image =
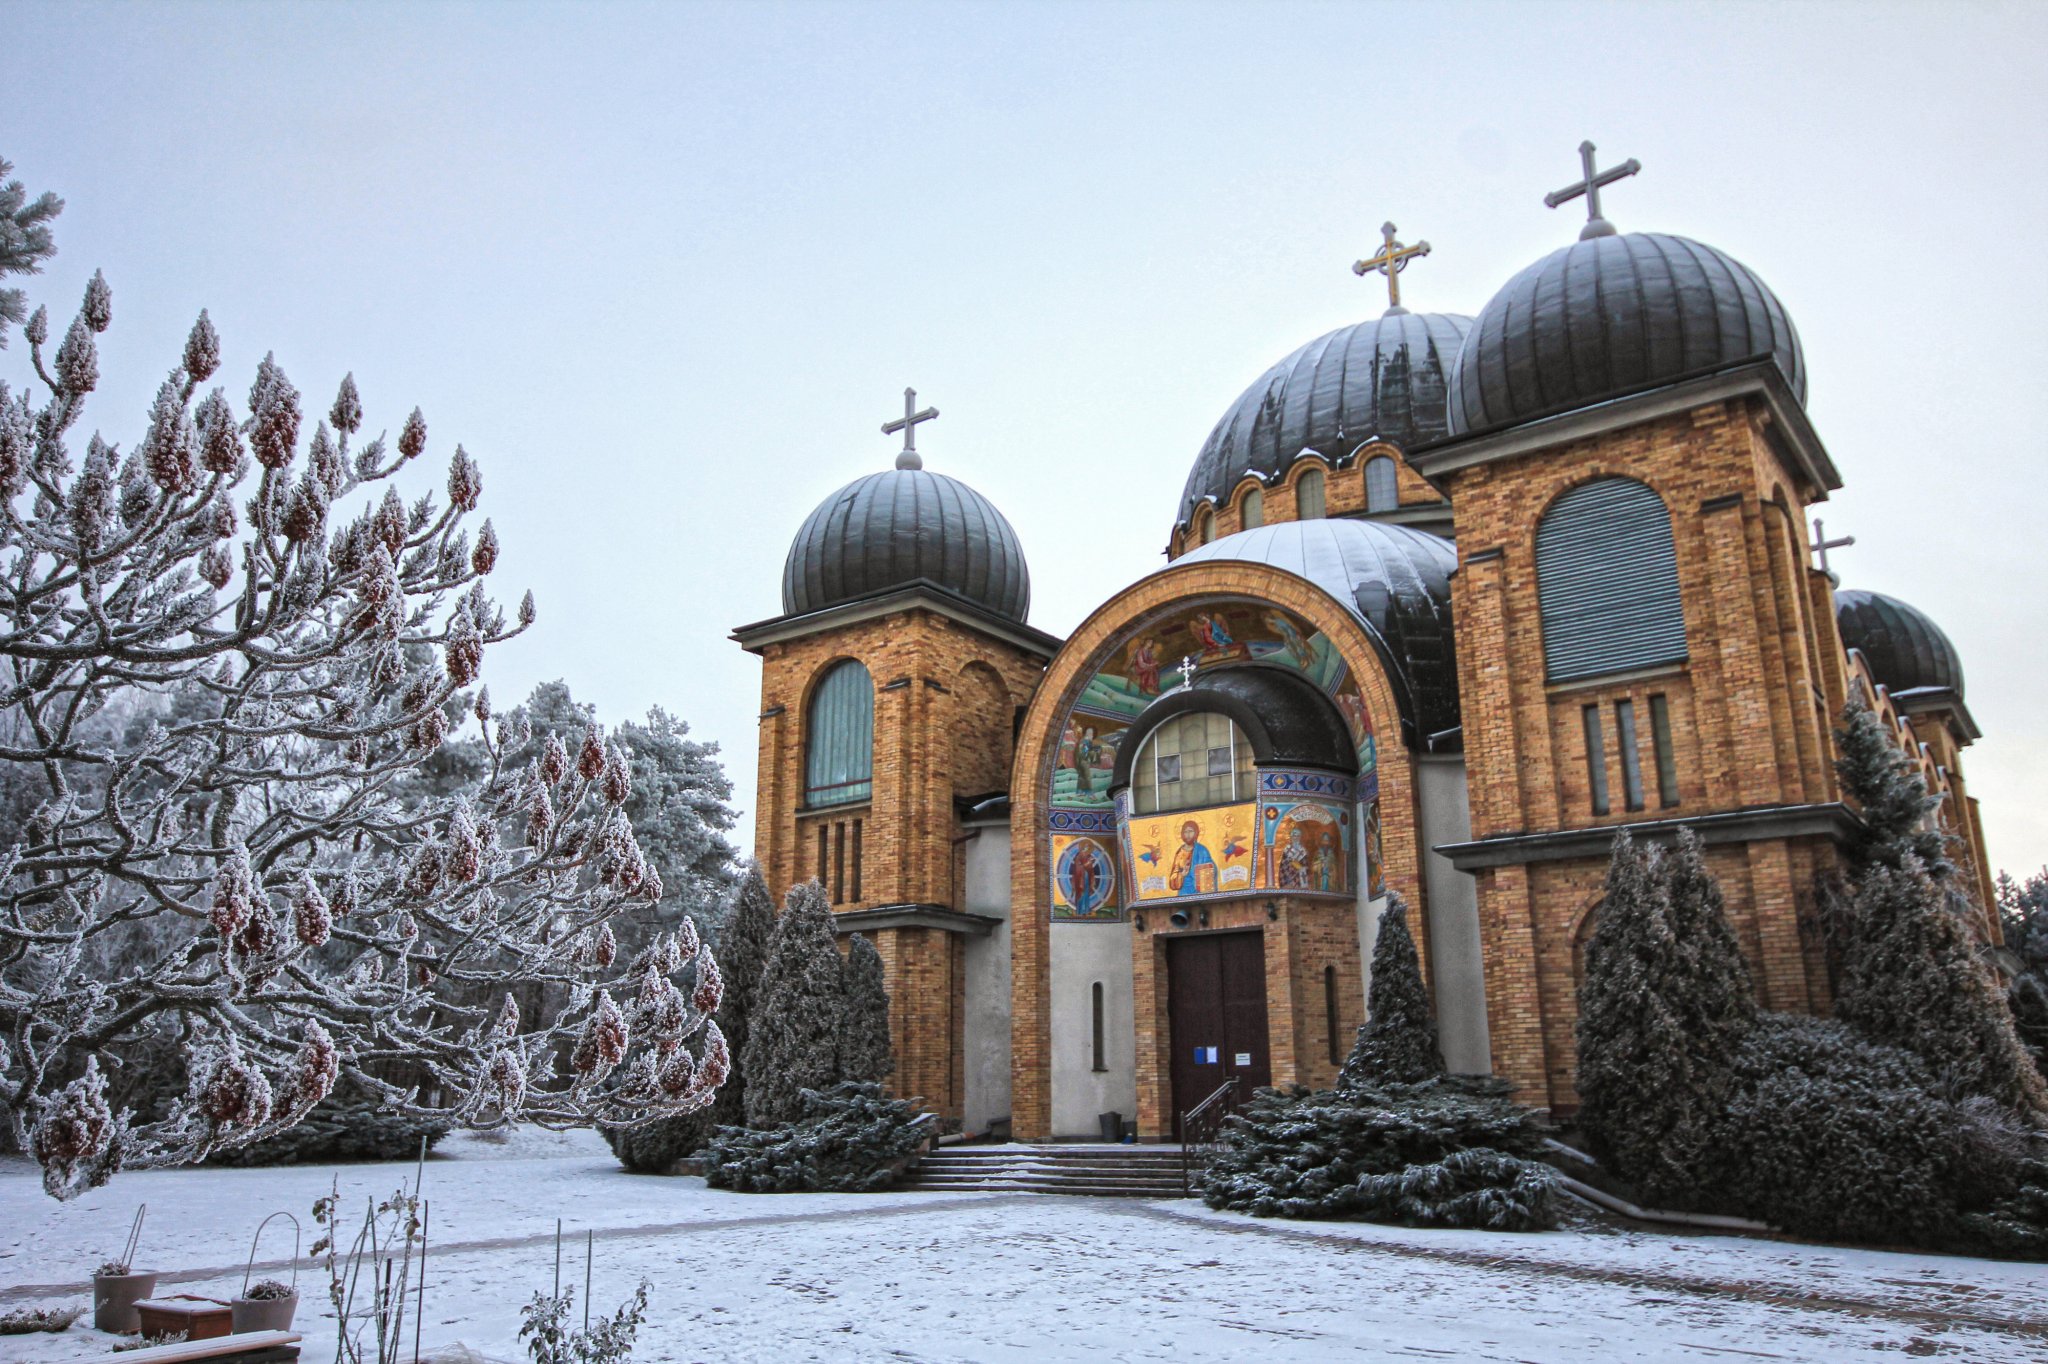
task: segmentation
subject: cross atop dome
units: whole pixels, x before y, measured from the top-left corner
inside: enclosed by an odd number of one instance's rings
[[[923,468],[921,457],[915,449],[915,426],[919,423],[937,418],[940,414],[936,408],[928,407],[919,412],[916,407],[916,390],[907,386],[904,392],[904,417],[884,423],[881,429],[884,434],[892,434],[901,429],[904,433],[904,444],[896,459],[895,467],[900,470],[916,470]]]
[[[1390,300],[1386,315],[1402,315],[1408,311],[1400,303],[1398,276],[1411,260],[1429,254],[1431,247],[1427,241],[1421,241],[1411,246],[1402,245],[1395,239],[1396,227],[1391,221],[1382,226],[1383,244],[1378,254],[1353,263],[1354,274],[1362,277],[1372,272],[1382,273],[1387,278]]]
[[[1547,194],[1544,200],[1547,207],[1555,208],[1572,199],[1583,196],[1587,199],[1588,220],[1580,235],[1580,241],[1616,234],[1617,230],[1601,213],[1599,192],[1602,187],[1638,173],[1641,168],[1640,162],[1633,158],[1604,171],[1595,171],[1595,145],[1588,139],[1578,147],[1582,163],[1582,181]]]

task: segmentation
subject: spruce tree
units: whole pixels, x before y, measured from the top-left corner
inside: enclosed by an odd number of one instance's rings
[[[1674,1207],[1699,1206],[1710,1197],[1716,1153],[1714,1125],[1732,1085],[1732,1055],[1755,1018],[1748,978],[1695,841],[1687,839],[1669,859],[1637,847],[1624,831],[1615,841],[1607,882],[1586,954],[1577,1025],[1579,1119],[1594,1152],[1651,1203]]]
[[[1437,1032],[1419,962],[1419,956],[1407,923],[1407,906],[1399,893],[1392,893],[1382,914],[1371,965],[1367,1022],[1359,1029],[1355,1043],[1340,1072],[1339,1086],[1418,1083],[1446,1073],[1438,1044]]]
[[[2035,1059],[2036,1067],[2048,1076],[2048,868],[2021,882],[2001,873],[1997,889],[1998,908],[2005,945],[2017,963],[2008,987],[2008,999],[2021,1039]]]
[[[771,937],[741,1066],[747,1077],[746,1118],[748,1127],[759,1129],[799,1120],[803,1111],[802,1091],[826,1089],[838,1079],[838,1039],[845,1015],[844,968],[835,944],[832,915],[823,888],[814,880],[791,889]]]
[[[1851,844],[1852,860],[1858,869],[1873,865],[1899,866],[1905,855],[1915,856],[1932,875],[1945,876],[1952,869],[1946,857],[1946,838],[1928,819],[1940,800],[1928,792],[1925,781],[1872,710],[1858,696],[1844,709],[1841,727],[1835,731],[1837,754],[1835,767],[1844,789],[1858,804],[1863,825]]]
[[[1975,909],[1952,880],[1939,884],[1916,857],[1908,853],[1897,867],[1875,863],[1858,880],[1855,903],[1856,932],[1837,999],[1837,1015],[1871,1038],[1917,1054],[1960,1096],[1980,1095],[2017,1110],[2048,1116],[2048,1087],[2019,1039],[2007,999],[1976,950],[1967,918]]]
[[[846,1016],[840,1043],[839,1075],[842,1080],[879,1083],[893,1072],[894,1064],[884,966],[878,950],[864,935],[854,934],[851,939],[843,967],[846,1002]]]

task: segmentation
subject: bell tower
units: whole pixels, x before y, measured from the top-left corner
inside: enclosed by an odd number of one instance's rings
[[[1616,830],[1659,841],[1688,826],[1702,837],[1767,1008],[1805,1012],[1828,1007],[1827,977],[1812,921],[1812,884],[1848,825],[1831,766],[1831,728],[1847,690],[1829,578],[1811,564],[1804,509],[1841,483],[1803,408],[1807,380],[1797,334],[1780,303],[1754,272],[1708,245],[1665,234],[1622,234],[1600,213],[1599,189],[1641,169],[1634,160],[1601,172],[1587,143],[1581,181],[1548,197],[1552,207],[1583,196],[1590,210],[1579,240],[1517,274],[1476,318],[1450,376],[1450,439],[1410,456],[1456,507],[1460,561],[1453,582],[1472,839],[1437,849],[1477,881],[1494,1070],[1520,1085],[1525,1101],[1571,1108],[1578,964]]]
[[[763,661],[755,856],[777,900],[797,883],[815,878],[826,891],[842,935],[861,932],[875,942],[885,963],[896,1061],[891,1091],[920,1098],[945,1117],[961,1117],[971,1084],[966,1061],[969,978],[997,965],[984,959],[1000,946],[1007,992],[1007,922],[970,901],[967,848],[977,806],[1006,798],[1015,719],[1059,641],[1028,626],[1029,576],[1015,531],[992,503],[959,480],[925,470],[915,443],[918,426],[939,416],[906,388],[904,415],[881,428],[904,437],[893,468],[856,479],[824,499],[803,523],[785,560],[782,614],[735,630],[733,639]]]

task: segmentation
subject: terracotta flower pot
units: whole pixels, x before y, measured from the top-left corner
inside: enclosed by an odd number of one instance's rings
[[[151,1297],[154,1293],[158,1276],[155,1272],[94,1276],[94,1324],[98,1330],[119,1334],[133,1334],[141,1328],[135,1304]]]
[[[237,1333],[290,1329],[299,1297],[295,1292],[286,1297],[265,1299],[237,1298],[231,1301],[233,1330]]]

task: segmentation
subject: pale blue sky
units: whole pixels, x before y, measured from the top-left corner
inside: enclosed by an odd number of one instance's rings
[[[1860,543],[1837,558],[1845,583],[1899,594],[1940,619],[1961,650],[1984,739],[1968,756],[1995,864],[2021,872],[2048,863],[2048,715],[2035,686],[2044,655],[2042,374],[2048,373],[2048,155],[2048,6],[2003,4],[1829,5],[44,5],[1,5],[0,148],[32,187],[66,195],[58,259],[30,291],[67,316],[93,267],[104,267],[117,299],[93,424],[126,443],[199,307],[212,309],[238,398],[268,348],[319,409],[353,368],[374,429],[423,406],[439,463],[458,438],[478,457],[506,551],[495,582],[506,601],[535,588],[540,629],[489,657],[485,678],[505,702],[557,674],[613,721],[662,703],[723,744],[743,809],[751,806],[759,670],[725,633],[778,611],[780,560],[799,521],[834,486],[886,465],[896,444],[876,431],[911,383],[945,415],[919,433],[929,464],[986,492],[1015,522],[1034,571],[1034,624],[1062,635],[1116,588],[1157,566],[1187,469],[1214,419],[1269,364],[1308,338],[1383,308],[1383,290],[1348,273],[1388,217],[1436,249],[1403,280],[1411,308],[1473,313],[1519,267],[1573,238],[1579,210],[1545,211],[1541,194],[1574,177],[1581,138],[1646,167],[1606,201],[1622,228],[1676,231],[1716,244],[1761,272],[1797,318],[1812,374],[1810,411],[1849,485],[1821,513]],[[18,342],[0,372],[20,379]]]

